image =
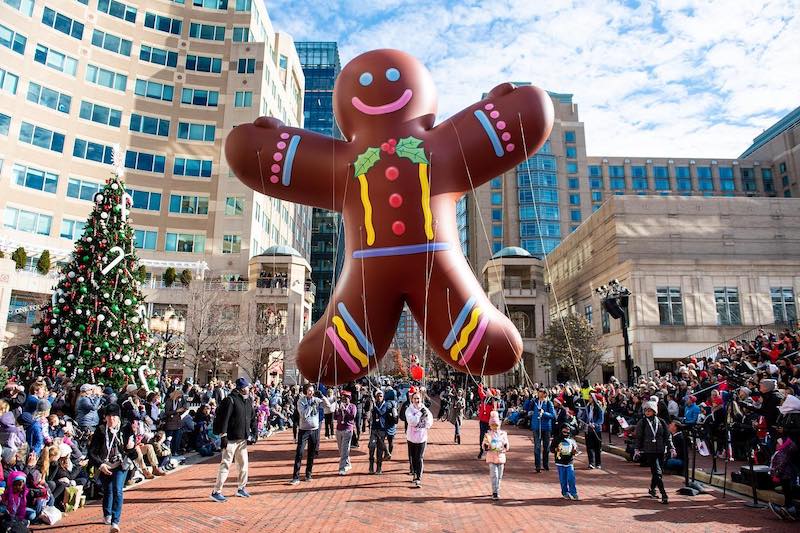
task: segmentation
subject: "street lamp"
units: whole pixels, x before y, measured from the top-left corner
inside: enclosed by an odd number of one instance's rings
[[[612,279],[608,285],[602,285],[594,290],[600,296],[602,304],[611,317],[620,320],[624,346],[625,362],[628,386],[633,385],[634,378],[633,373],[633,363],[630,351],[630,344],[628,334],[628,327],[629,323],[628,316],[629,298],[631,294],[630,290],[620,283],[617,279]]]
[[[159,353],[162,358],[162,366],[161,373],[162,379],[166,374],[167,359],[181,359],[184,357],[183,334],[185,329],[184,318],[175,313],[174,309],[170,306],[164,313],[163,317],[157,316],[151,317],[149,325],[150,331],[155,333],[160,342]]]

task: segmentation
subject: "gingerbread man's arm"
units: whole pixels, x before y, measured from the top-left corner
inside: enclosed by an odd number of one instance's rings
[[[509,83],[504,83],[491,90],[486,99],[470,106],[439,125],[431,131],[433,139],[431,164],[433,175],[431,186],[436,192],[463,192],[480,185],[521,163],[528,157],[533,156],[546,140],[552,128],[554,112],[551,99],[545,91],[533,86],[516,87]],[[436,180],[436,161],[447,167],[446,180]]]
[[[239,179],[251,188],[261,193],[293,202],[341,212],[348,170],[351,159],[348,143],[298,128],[285,127],[279,120],[268,117],[260,117],[254,123],[236,126],[228,136],[225,143],[225,152],[227,163]]]

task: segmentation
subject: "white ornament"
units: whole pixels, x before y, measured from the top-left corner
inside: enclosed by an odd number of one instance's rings
[[[61,345],[65,344],[66,341],[63,339],[59,339],[59,344],[63,344]]]
[[[110,294],[107,292],[106,291],[103,295],[104,298],[106,299],[110,298]]]
[[[75,310],[75,311],[77,315],[81,315],[83,313],[82,309],[79,308]]]
[[[130,361],[130,357],[128,355],[124,355],[122,358],[122,360],[124,363],[128,363]]]
[[[86,238],[86,242],[90,243],[94,240],[90,236]]]
[[[103,211],[100,215],[101,219],[107,219],[108,217],[108,213],[104,212]]]
[[[57,323],[56,319],[51,319],[50,322],[51,325],[55,325]]]
[[[60,360],[56,360],[55,359],[54,364],[57,366],[61,365],[62,361]]]
[[[58,301],[59,304],[63,304],[65,303],[65,299],[63,298],[59,298]]]
[[[135,323],[135,324],[140,322],[140,318],[137,316],[135,316],[130,319],[131,321],[131,322]]]
[[[48,347],[44,347],[42,348],[43,352],[47,353],[49,350],[49,348]]]
[[[132,303],[130,299],[126,298],[123,303],[127,306],[131,305],[131,303]]]
[[[118,333],[117,331],[113,331],[110,333],[111,337],[117,337]]]
[[[106,367],[104,366],[100,368],[101,373],[102,372],[105,372],[106,371]]]
[[[105,315],[101,314],[98,314],[97,319],[100,323],[101,322],[105,320]]]
[[[127,339],[123,339],[123,343],[124,345],[128,345],[130,341],[126,338]]]
[[[104,195],[101,193],[97,193],[94,198],[94,199],[96,203],[100,203],[103,202],[104,198]]]
[[[115,354],[114,357],[115,360],[120,360],[121,356],[119,354]]]
[[[84,371],[84,369],[82,368],[78,368],[77,370],[79,374],[82,374]]]
[[[79,337],[81,336],[81,332],[79,331],[75,331],[74,334],[75,337]]]
[[[73,354],[69,354],[67,357],[68,360],[71,361],[75,359],[75,356]]]
[[[85,280],[86,279],[82,276],[81,276],[79,277],[78,278],[78,282],[83,283]]]
[[[32,330],[32,334],[34,335],[38,335],[39,334],[41,330],[38,328],[33,328]]]
[[[94,349],[95,353],[99,353],[101,352],[101,348],[99,347],[97,347]]]
[[[111,186],[112,190],[116,190],[118,189],[118,185],[116,183],[112,183]]]
[[[76,275],[77,274],[73,271],[71,271],[68,273],[68,277],[70,278],[74,278]]]

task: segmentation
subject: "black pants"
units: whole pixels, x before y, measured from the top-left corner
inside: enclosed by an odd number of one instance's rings
[[[426,443],[418,443],[408,442],[409,457],[411,462],[411,467],[412,477],[415,479],[421,479],[424,467],[423,459]]]
[[[656,453],[647,453],[645,455],[646,463],[650,466],[651,474],[650,490],[658,488],[663,497],[666,493],[663,482],[663,471],[662,473],[663,455]]]
[[[293,479],[299,479],[300,468],[304,449],[307,442],[308,446],[305,475],[309,477],[312,473],[315,452],[319,437],[319,430],[307,430],[299,429],[294,464]]]
[[[794,505],[793,501],[794,491],[793,483],[793,479],[789,478],[790,479],[782,479],[781,484],[785,499],[784,506],[788,508],[792,507]]]
[[[586,445],[589,465],[601,466],[601,443],[600,436],[594,431],[591,430],[586,433]]]
[[[483,447],[483,441],[485,434],[489,431],[489,426],[488,422],[479,421],[479,425],[480,429],[479,444],[479,449],[481,454],[485,453],[484,452]]]
[[[333,423],[333,413],[324,414],[325,430],[325,438],[335,436],[335,429]]]
[[[392,435],[387,434],[387,451],[390,456],[393,452],[393,446],[394,436]]]
[[[357,406],[354,428],[353,434],[351,440],[351,446],[357,446],[359,442],[361,431],[361,418],[362,412],[361,408]]]
[[[369,446],[369,463],[371,468],[374,462],[377,462],[377,469],[381,471],[383,461],[386,454],[387,453],[386,442],[387,435],[385,431],[381,430],[372,430],[370,435]]]

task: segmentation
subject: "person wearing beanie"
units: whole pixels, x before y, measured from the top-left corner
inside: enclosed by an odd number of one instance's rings
[[[761,404],[759,408],[754,410],[754,412],[764,417],[771,438],[768,439],[768,447],[767,452],[769,457],[774,453],[777,442],[778,435],[776,425],[780,412],[779,407],[784,400],[783,393],[777,389],[777,381],[774,379],[762,379],[759,383],[759,391],[761,394]]]
[[[656,498],[656,488],[660,490],[662,504],[668,504],[668,497],[664,486],[662,469],[664,460],[667,453],[672,457],[676,457],[676,452],[668,426],[664,419],[657,416],[658,404],[651,399],[643,403],[644,418],[637,425],[636,431],[637,439],[637,446],[634,455],[634,461],[638,460],[639,456],[643,455],[651,470],[651,482],[649,492],[650,497]]]
[[[555,435],[551,445],[550,450],[554,455],[554,459],[558,472],[562,496],[566,499],[575,500],[579,499],[576,486],[576,480],[573,462],[575,457],[580,454],[577,443],[573,437],[573,426],[569,424],[565,424],[559,427],[559,433]]]
[[[601,469],[601,445],[602,427],[604,420],[604,411],[597,401],[596,394],[591,394],[587,406],[580,411],[579,417],[586,425],[586,445],[590,469]]]
[[[221,438],[222,455],[217,478],[210,497],[214,500],[221,503],[227,501],[221,492],[229,473],[231,463],[235,461],[238,468],[238,489],[236,493],[236,497],[249,498],[250,494],[246,490],[248,478],[248,457],[247,444],[256,442],[258,431],[258,417],[249,393],[250,382],[242,376],[236,380],[236,388],[224,398],[217,410],[213,425],[213,432]]]
[[[499,500],[500,486],[506,461],[506,453],[509,449],[508,434],[500,428],[501,423],[498,411],[491,411],[489,419],[490,430],[484,435],[482,446],[486,454],[486,461],[489,465],[492,490],[492,500]]]

